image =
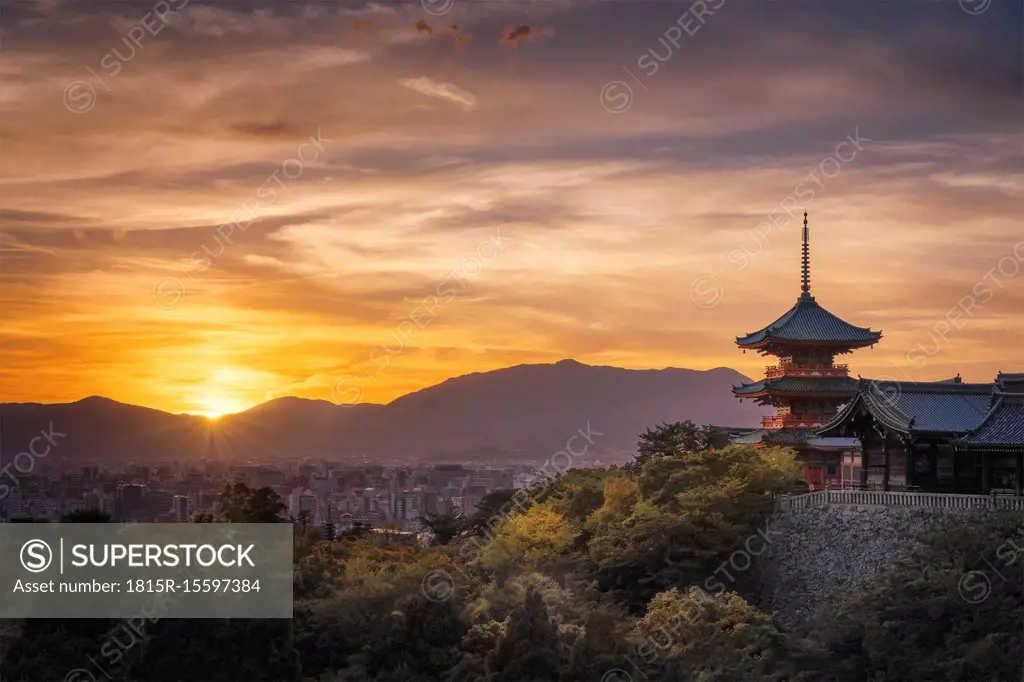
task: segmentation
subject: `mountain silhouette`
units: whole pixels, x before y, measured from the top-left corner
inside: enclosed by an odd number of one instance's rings
[[[581,428],[596,433],[590,454],[621,461],[634,450],[638,434],[659,422],[682,420],[732,426],[756,426],[766,410],[749,402],[740,404],[730,393],[731,386],[751,380],[732,369],[722,367],[705,371],[685,369],[632,370],[565,360],[552,364],[533,364],[459,376],[399,398],[386,405],[368,404],[342,406],[326,401],[285,396],[212,422],[201,416],[174,414],[94,396],[73,403],[53,404],[21,403],[0,404],[3,421],[3,463],[8,462],[52,423],[57,445],[48,456],[63,460],[145,461],[172,458],[180,460],[272,460],[304,456],[344,460],[381,461],[423,459],[433,461],[547,459]],[[37,453],[48,443],[37,440]]]

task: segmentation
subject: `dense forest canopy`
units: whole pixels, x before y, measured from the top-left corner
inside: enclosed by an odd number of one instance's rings
[[[940,525],[895,564],[827,601],[807,624],[788,624],[759,608],[757,565],[723,575],[718,567],[760,531],[777,495],[793,490],[799,474],[792,450],[733,446],[712,450],[705,429],[683,422],[655,427],[641,436],[636,461],[621,469],[576,469],[522,491],[494,491],[471,514],[429,516],[430,547],[355,529],[329,543],[309,520],[295,519],[294,620],[156,620],[131,629],[112,619],[3,621],[0,636],[3,680],[86,680],[66,677],[95,659],[114,680],[350,682],[544,682],[737,681],[1020,680],[1024,658],[1019,546],[1013,543],[1007,580],[987,585],[983,601],[963,598],[963,578],[983,553],[1020,537],[1016,518],[994,515],[954,518]],[[280,519],[284,507],[270,489],[252,490],[237,484],[222,495],[222,520],[243,523]]]

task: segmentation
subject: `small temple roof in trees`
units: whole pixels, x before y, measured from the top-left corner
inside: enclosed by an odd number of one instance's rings
[[[858,380],[857,394],[829,423],[817,430],[818,435],[824,437],[839,435],[839,427],[862,409],[887,428],[904,434],[961,436],[975,429],[986,419],[993,407],[994,384],[965,383],[958,379],[934,382],[880,381],[865,379]]]
[[[824,377],[784,376],[777,378],[763,380],[734,387],[733,391],[735,395],[742,397],[753,397],[774,394],[788,394],[809,396],[818,395],[839,396],[852,395],[858,390],[858,381],[850,377]]]
[[[765,429],[761,428],[751,431],[730,440],[734,444],[758,444],[784,446],[801,445],[814,435],[814,429],[804,428],[787,428]]]
[[[782,316],[764,328],[736,339],[737,345],[743,348],[760,349],[770,345],[827,345],[853,349],[872,345],[878,342],[882,335],[880,331],[855,326],[843,320],[819,305],[810,293],[810,270],[809,231],[806,211],[804,215],[802,267],[802,292],[794,306]]]

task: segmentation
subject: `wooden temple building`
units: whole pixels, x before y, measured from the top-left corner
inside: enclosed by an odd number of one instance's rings
[[[841,459],[840,483],[845,487],[969,494],[1003,493],[1024,496],[1024,374],[999,373],[993,383],[974,384],[955,379],[937,382],[910,382],[859,380],[856,396],[809,442],[809,446]]]
[[[965,383],[959,378],[935,382],[883,381],[851,378],[846,364],[835,364],[835,357],[878,343],[882,333],[847,323],[822,307],[810,293],[809,228],[804,214],[801,294],[792,309],[766,327],[736,340],[738,347],[777,357],[779,363],[767,368],[765,379],[733,388],[735,396],[776,407],[776,414],[764,418],[760,429],[736,434],[731,442],[795,448],[803,468],[804,481],[811,490],[830,488],[893,490],[971,494],[1007,493],[1024,496],[1024,374],[1000,373],[993,383]]]

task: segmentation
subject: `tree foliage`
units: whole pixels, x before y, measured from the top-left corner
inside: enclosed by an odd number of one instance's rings
[[[294,523],[293,620],[156,620],[118,654],[111,676],[115,682],[226,680],[290,682],[586,682],[632,679],[672,682],[854,682],[1019,679],[1024,648],[1021,573],[1024,551],[1020,519],[998,515],[964,518],[939,526],[893,565],[861,584],[849,585],[819,609],[808,624],[787,626],[759,608],[756,567],[722,569],[740,548],[757,547],[775,494],[788,489],[798,472],[791,450],[745,447],[705,448],[701,428],[685,423],[655,427],[641,437],[640,456],[628,469],[574,470],[521,491],[494,491],[467,517],[439,514],[424,519],[437,543],[423,547],[360,528],[331,543],[307,523]],[[103,654],[120,620],[21,620],[0,621],[0,669],[8,680],[59,680]],[[285,521],[283,503],[271,490],[234,485],[222,493],[218,519],[237,523]]]
[[[685,592],[673,588],[657,595],[652,599],[643,618],[638,621],[632,634],[640,664],[657,679],[672,680],[700,680],[704,682],[730,682],[734,680],[792,680],[800,673],[792,654],[802,643],[788,635],[777,627],[770,616],[756,609],[735,593],[710,596],[699,588],[691,588]]]
[[[441,545],[447,545],[466,530],[466,522],[462,515],[456,512],[441,512],[437,513],[428,513],[418,519],[421,523],[431,534],[435,543]]]
[[[495,647],[487,659],[489,669],[495,671],[494,680],[502,682],[534,682],[540,679],[559,680],[559,649],[558,626],[549,616],[543,597],[535,587],[529,587],[524,595],[522,603],[513,610],[508,619],[507,625],[497,641]]]
[[[257,489],[251,489],[243,483],[237,483],[232,486],[227,486],[218,499],[218,507],[220,520],[224,522],[237,523],[274,523],[286,521],[283,515],[287,508],[278,494],[269,487],[264,487]]]
[[[513,498],[516,489],[499,489],[487,493],[480,501],[473,512],[466,520],[464,528],[468,532],[475,535],[485,535],[491,532],[495,524],[495,520],[499,522],[510,514],[513,509]]]
[[[589,558],[593,561],[595,576],[603,589],[610,591],[635,610],[642,608],[655,593],[681,585],[696,585],[716,593],[729,589],[752,589],[752,574],[744,574],[726,584],[717,574],[720,564],[758,532],[778,492],[787,489],[797,465],[791,450],[732,446],[721,450],[708,450],[651,458],[630,480],[624,476],[607,480],[604,492],[604,503],[587,521],[593,535],[588,545]]]
[[[699,426],[688,420],[681,422],[663,423],[647,430],[639,436],[637,455],[627,469],[634,472],[641,469],[652,460],[662,457],[678,456],[710,449],[714,431],[711,426]]]
[[[60,520],[61,523],[109,523],[113,520],[110,514],[96,509],[87,509],[67,513],[63,515]]]

